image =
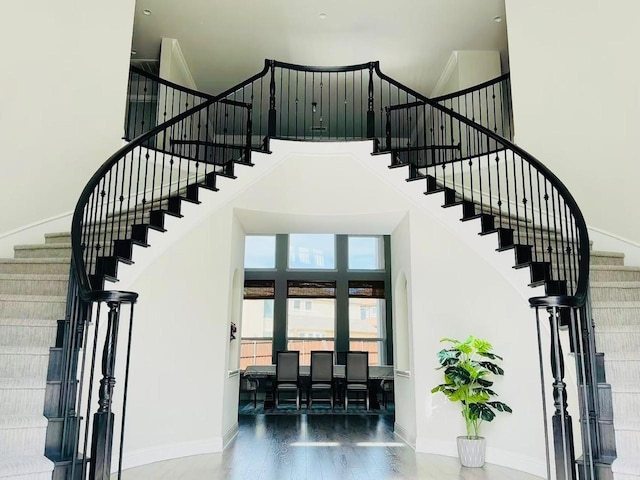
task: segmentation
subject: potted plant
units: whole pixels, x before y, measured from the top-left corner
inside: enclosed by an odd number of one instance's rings
[[[478,434],[482,422],[491,422],[495,417],[497,412],[512,412],[511,408],[503,402],[490,400],[498,394],[491,389],[493,382],[487,378],[491,375],[503,375],[505,371],[495,362],[503,360],[500,356],[492,352],[493,348],[489,342],[470,336],[464,342],[455,339],[445,338],[440,341],[450,344],[448,348],[442,350],[437,354],[439,365],[438,370],[444,369],[444,382],[431,390],[432,393],[441,392],[451,401],[460,403],[466,426],[467,436],[457,437],[458,454],[462,465],[468,467],[482,467],[484,463],[485,439]]]

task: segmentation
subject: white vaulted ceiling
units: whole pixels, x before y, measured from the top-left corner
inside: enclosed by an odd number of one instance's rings
[[[426,95],[431,93],[453,50],[500,50],[504,69],[508,56],[504,0],[322,0],[314,2],[299,0],[137,0],[132,48],[137,51],[136,59],[159,58],[160,41],[162,37],[178,39],[198,88],[209,93],[218,93],[260,71],[266,58],[304,65],[339,66],[379,60],[383,72]],[[151,15],[143,15],[145,9],[151,10]],[[502,17],[502,22],[495,22],[494,17]]]

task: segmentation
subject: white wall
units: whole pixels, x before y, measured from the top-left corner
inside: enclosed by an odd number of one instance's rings
[[[500,51],[472,50],[463,50],[459,51],[453,51],[445,68],[431,94],[432,97],[448,94],[474,86],[497,77],[501,75]]]
[[[134,345],[131,361],[125,463],[129,467],[178,456],[222,450],[224,436],[223,403],[226,384],[237,387],[237,377],[229,377],[227,368],[229,336],[230,295],[237,254],[233,256],[233,212],[229,206],[217,212],[163,254],[129,288],[141,294],[135,311]]]
[[[0,224],[0,256],[12,255],[11,247],[17,243],[42,242],[41,231],[38,236],[8,235],[23,226],[42,221],[72,210],[84,186],[97,167],[121,146],[133,20],[134,0],[118,0],[107,3],[83,3],[72,0],[55,1],[37,0],[31,2],[12,2],[5,6],[0,24],[0,38],[3,45],[3,69],[0,78],[0,130],[2,134],[2,171],[0,175],[0,202],[3,206]],[[69,220],[55,226],[68,228]]]
[[[222,448],[222,442],[233,434],[237,409],[237,380],[229,375],[229,322],[232,315],[232,278],[242,259],[243,233],[315,232],[392,234],[392,276],[404,272],[409,286],[407,306],[413,353],[409,376],[398,379],[397,429],[421,451],[450,454],[457,436],[464,428],[459,410],[432,397],[428,390],[438,382],[435,357],[441,336],[475,334],[491,339],[505,358],[506,379],[496,388],[517,413],[498,420],[486,430],[491,461],[539,473],[544,451],[540,416],[537,354],[534,348],[532,314],[523,295],[488,262],[468,246],[482,239],[474,234],[461,242],[439,217],[444,210],[420,193],[417,201],[405,194],[410,186],[402,179],[398,185],[385,182],[393,176],[382,157],[370,157],[371,142],[311,145],[298,142],[274,142],[272,155],[258,159],[272,166],[247,189],[240,188],[237,195],[164,253],[129,288],[141,293],[136,313],[135,349],[129,398],[126,451],[127,465]],[[527,433],[521,438],[512,438],[514,428]],[[152,425],[162,418],[162,432]],[[456,217],[451,223],[456,227],[461,223]],[[492,247],[489,254],[499,256]]]
[[[159,76],[164,79],[177,84],[193,89],[197,89],[197,86],[193,78],[190,70],[182,51],[178,40],[170,38],[162,38],[161,43]]]
[[[640,217],[635,210],[640,174],[640,156],[637,138],[640,131],[640,65],[638,61],[640,3],[634,0],[621,0],[613,2],[553,1],[524,2],[517,0],[506,0],[516,142],[548,166],[568,187],[581,207],[589,225],[640,244]]]

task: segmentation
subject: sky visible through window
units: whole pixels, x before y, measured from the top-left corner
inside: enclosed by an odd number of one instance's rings
[[[276,237],[273,235],[267,236],[259,235],[245,236],[245,257],[244,261],[245,267],[250,269],[267,268],[275,268],[275,243]]]
[[[335,236],[331,234],[291,234],[289,237],[289,259],[288,266],[292,269],[335,269]]]
[[[382,242],[380,237],[349,236],[348,242],[349,258],[349,269],[354,270],[378,270],[384,268],[384,264],[382,252]]]

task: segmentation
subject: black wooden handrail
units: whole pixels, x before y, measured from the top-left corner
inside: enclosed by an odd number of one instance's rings
[[[468,94],[496,84],[498,84],[505,80],[510,79],[510,75],[511,74],[507,73],[487,81],[467,88],[462,90],[439,96],[435,97],[431,97],[431,100],[435,102],[439,102]]]

